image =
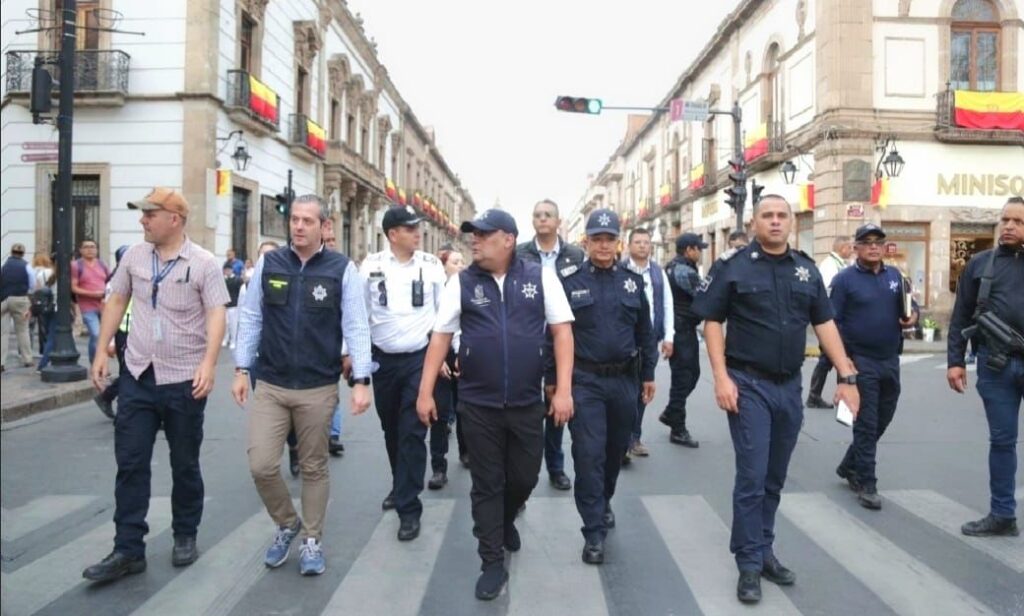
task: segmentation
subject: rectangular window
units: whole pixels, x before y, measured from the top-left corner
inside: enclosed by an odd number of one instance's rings
[[[998,32],[977,32],[976,79],[975,89],[979,91],[993,91],[997,90],[998,50]]]
[[[296,71],[296,81],[295,85],[296,99],[295,104],[296,112],[304,115],[308,115],[306,102],[307,98],[306,95],[308,84],[308,73],[303,67],[298,67]]]
[[[365,159],[369,160],[368,152],[369,148],[369,130],[364,126],[361,130],[360,145],[360,153]]]
[[[239,34],[239,68],[248,73],[253,73],[253,52],[254,32],[256,24],[247,13],[242,12]]]
[[[353,113],[347,114],[346,137],[346,141],[349,146],[354,149],[355,147],[355,128],[356,119]]]
[[[71,195],[73,223],[73,246],[78,247],[85,239],[91,239],[100,245],[100,175],[73,175]]]
[[[332,97],[330,105],[330,125],[329,138],[332,140],[338,140],[340,135],[341,112],[340,107],[340,102],[336,99]]]
[[[248,257],[247,247],[249,202],[251,191],[238,187],[234,187],[232,197],[232,212],[231,225],[232,247],[235,250],[237,258],[244,260]]]

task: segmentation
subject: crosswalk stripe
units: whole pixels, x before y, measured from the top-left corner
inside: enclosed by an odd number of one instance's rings
[[[977,364],[968,364],[965,368],[967,372],[977,372]],[[944,371],[948,369],[947,363],[941,363],[934,366],[934,370],[942,370]]]
[[[982,514],[933,491],[927,490],[894,490],[883,492],[883,496],[923,520],[937,527],[959,540],[1003,563],[1019,573],[1024,573],[1024,543],[1014,538],[983,538],[964,536],[959,529],[964,522],[981,518]]]
[[[935,355],[932,354],[911,354],[907,355],[899,355],[899,361],[900,365],[904,365],[931,358]]]
[[[784,515],[896,612],[902,614],[988,614],[992,613],[985,605],[951,583],[925,564],[919,561],[849,513],[824,495],[804,493],[786,495],[782,500],[781,509]]]
[[[14,541],[59,519],[73,512],[85,507],[96,500],[96,496],[66,495],[49,495],[35,499],[20,507],[13,509],[3,508],[0,512],[2,519],[0,526],[0,539],[5,542]]]
[[[343,615],[388,614],[399,616],[418,614],[454,508],[454,499],[429,499],[424,501],[421,519],[421,533],[416,540],[401,543],[396,538],[399,522],[397,515],[385,514],[323,611],[323,615]]]
[[[242,596],[267,570],[263,562],[263,556],[274,527],[267,514],[261,511],[250,518],[206,552],[191,566],[181,571],[174,579],[153,595],[134,612],[132,616],[164,615],[173,613],[210,616],[228,614]]]
[[[0,574],[0,583],[4,590],[4,614],[32,614],[84,581],[81,575],[82,570],[107,555],[112,546],[114,527],[112,522],[99,526],[71,542],[10,573]],[[151,498],[147,521],[150,530],[149,535],[154,536],[168,529],[171,522],[170,499],[166,497]]]
[[[582,614],[598,616],[608,614],[599,569],[581,562],[583,539],[580,529],[581,523],[573,498],[531,497],[527,509],[517,522],[523,545],[522,549],[511,557],[508,615],[561,616],[567,612],[567,606],[572,606],[572,611]]]
[[[733,614],[740,612],[742,607],[736,600],[736,581],[738,574],[735,561],[728,551],[730,537],[729,529],[701,496],[660,495],[642,497],[642,501],[704,615]],[[800,614],[799,610],[775,584],[762,584],[763,599],[757,608],[757,613],[786,615]]]

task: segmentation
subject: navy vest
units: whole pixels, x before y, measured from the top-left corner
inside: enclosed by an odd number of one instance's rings
[[[308,389],[337,383],[340,377],[342,337],[341,323],[343,278],[350,259],[339,253],[324,249],[314,255],[303,268],[297,255],[287,246],[265,254],[262,273],[262,326],[257,367],[258,378],[274,385],[290,389]]]
[[[674,323],[677,333],[685,328],[697,326],[701,319],[691,309],[692,302],[702,282],[695,263],[678,254],[666,267],[666,273],[673,298],[674,310]]]
[[[661,268],[654,261],[649,261],[651,282],[653,291],[654,314],[652,326],[652,331],[654,339],[656,343],[662,341],[665,336],[664,292],[665,293],[663,273]],[[622,261],[621,265],[626,268],[631,270],[629,266],[631,260],[627,258]]]
[[[11,255],[5,262],[0,270],[0,301],[5,300],[10,297],[16,297],[27,296],[30,284],[26,261],[20,257]]]
[[[458,392],[459,400],[480,406],[498,408],[527,406],[541,402],[541,383],[545,362],[545,340],[546,324],[541,265],[515,258],[503,282],[504,300],[493,276],[474,264],[460,273],[461,299],[461,340],[459,354],[461,372]]]

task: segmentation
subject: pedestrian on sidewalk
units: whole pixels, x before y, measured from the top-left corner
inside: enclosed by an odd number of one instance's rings
[[[517,247],[517,256],[527,261],[536,262],[556,273],[560,279],[576,270],[586,257],[581,248],[563,241],[558,234],[562,222],[560,216],[558,205],[550,199],[543,199],[534,205],[532,216],[532,225],[536,234],[532,240],[520,243]],[[544,424],[544,456],[550,484],[556,489],[566,491],[571,489],[572,481],[564,471],[564,453],[563,449],[564,425],[556,425],[553,415],[547,415]],[[545,405],[549,402],[545,397]]]
[[[100,562],[85,569],[82,577],[95,582],[107,582],[146,570],[145,542],[151,485],[151,468],[154,438],[162,426],[168,444],[173,482],[172,494],[173,566],[188,566],[198,558],[196,538],[203,510],[204,488],[200,465],[204,412],[208,395],[213,389],[216,363],[225,326],[225,307],[229,298],[215,256],[191,241],[184,231],[191,207],[179,191],[157,186],[145,198],[127,203],[129,208],[140,210],[145,241],[128,249],[112,282],[99,333],[99,344],[106,348],[132,301],[132,325],[125,356],[127,371],[121,378],[114,442],[117,467],[114,522],[116,528],[113,551]],[[109,379],[108,357],[98,354],[92,363],[91,378],[98,392],[106,388]]]
[[[1020,424],[1020,414],[1024,391],[1024,293],[1020,290],[1024,279],[1024,198],[1017,196],[1009,199],[1002,208],[997,229],[998,247],[974,255],[961,275],[947,339],[948,359],[947,381],[955,392],[964,393],[968,387],[964,356],[970,332],[963,331],[971,325],[978,325],[974,335],[979,345],[977,361],[977,388],[984,404],[990,434],[989,463],[990,511],[984,518],[966,523],[961,528],[963,534],[971,536],[1016,536],[1020,534],[1016,522],[1015,479],[1018,461],[1016,449]],[[997,321],[1009,336],[999,336],[987,325]]]
[[[31,303],[29,297],[36,284],[34,271],[24,258],[26,248],[20,242],[12,245],[10,254],[0,269],[0,327],[0,370],[4,370],[9,350],[9,341],[12,322],[16,333],[18,352],[22,365],[27,367],[34,365],[28,326],[30,317]]]
[[[33,259],[32,266],[35,276],[35,283],[34,288],[30,295],[31,307],[31,312],[37,323],[38,341],[38,346],[41,358],[46,352],[46,345],[49,338],[56,305],[56,271],[49,255],[37,252]]]
[[[471,506],[482,571],[474,592],[479,600],[494,600],[509,578],[504,565],[505,553],[519,551],[522,542],[513,522],[537,482],[543,450],[543,425],[546,412],[554,413],[557,426],[572,418],[572,314],[557,276],[550,270],[516,256],[517,227],[510,213],[490,208],[460,226],[463,233],[472,233],[473,264],[449,280],[444,288],[423,367],[415,409],[425,426],[439,419],[434,394],[437,377],[456,333],[460,331],[458,411],[471,457]],[[548,329],[552,336],[558,383],[548,411],[541,394]]]
[[[753,205],[754,242],[716,262],[698,291],[691,309],[705,321],[705,338],[714,377],[714,389],[717,405],[726,412],[735,452],[736,473],[733,494],[733,517],[730,547],[740,572],[736,595],[742,603],[755,603],[761,600],[760,577],[780,585],[793,585],[796,575],[780,563],[774,551],[774,526],[789,463],[802,424],[801,369],[804,359],[807,325],[812,324],[819,340],[841,375],[835,398],[844,400],[855,415],[859,407],[855,368],[845,353],[825,288],[812,258],[788,245],[793,223],[792,207],[781,195],[765,195]]]
[[[353,374],[359,382],[352,388],[351,407],[353,414],[362,414],[369,406],[370,347],[361,276],[346,256],[326,249],[322,242],[322,226],[329,216],[328,204],[313,193],[295,198],[290,209],[290,245],[268,252],[258,260],[241,312],[235,356],[236,368],[231,394],[240,406],[249,399],[250,371],[255,368],[256,384],[249,409],[248,448],[249,467],[258,493],[278,530],[264,557],[265,566],[275,568],[287,562],[292,541],[302,533],[299,567],[301,575],[320,575],[326,570],[321,538],[329,496],[328,427],[338,400],[338,383],[342,370],[342,339],[347,342],[353,358]],[[280,472],[281,450],[293,425],[297,434],[302,481],[302,518],[296,511]]]
[[[231,266],[225,264],[222,269],[226,287],[230,298],[226,308],[227,310],[227,328],[225,337],[222,343],[222,347],[228,347],[233,350],[235,348],[238,328],[238,313],[239,297],[245,285],[242,277],[234,272]]]
[[[837,470],[837,474],[844,479],[857,494],[858,502],[867,509],[878,510],[882,505],[877,490],[876,462],[877,444],[894,416],[901,391],[899,357],[903,349],[902,329],[916,324],[918,311],[915,302],[913,315],[902,319],[904,278],[898,268],[886,265],[883,260],[886,233],[872,222],[858,228],[855,234],[855,264],[841,270],[832,280],[830,298],[838,328],[845,347],[857,370],[857,384],[860,400],[859,414],[853,426],[853,440]]]
[[[110,276],[110,271],[106,264],[98,257],[98,245],[93,239],[85,239],[80,244],[79,249],[80,257],[71,264],[71,290],[80,311],[83,322],[89,334],[88,355],[90,364],[94,361],[97,349],[101,317],[106,289]]]
[[[833,279],[841,271],[849,265],[850,258],[853,254],[853,244],[848,236],[838,236],[833,241],[832,251],[819,263],[818,268],[827,292],[831,293]],[[806,404],[807,408],[826,409],[832,409],[833,405],[822,397],[823,390],[827,377],[833,366],[825,352],[821,351],[814,370],[813,370]]]
[[[642,226],[629,231],[628,244],[629,257],[622,261],[622,265],[631,271],[643,277],[645,295],[647,300],[655,345],[660,348],[662,356],[670,361],[674,351],[675,329],[673,294],[665,271],[651,259],[652,248],[650,231]],[[623,459],[624,464],[628,463],[631,457],[645,457],[649,455],[648,450],[641,440],[643,418],[646,404],[643,400],[643,391],[641,386],[638,390],[637,403],[637,410],[632,429],[629,449]]]

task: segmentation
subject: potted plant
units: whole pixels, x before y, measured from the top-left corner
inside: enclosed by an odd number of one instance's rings
[[[938,329],[938,324],[934,319],[927,317],[922,320],[922,331],[924,342],[933,342],[935,339],[936,333]]]

